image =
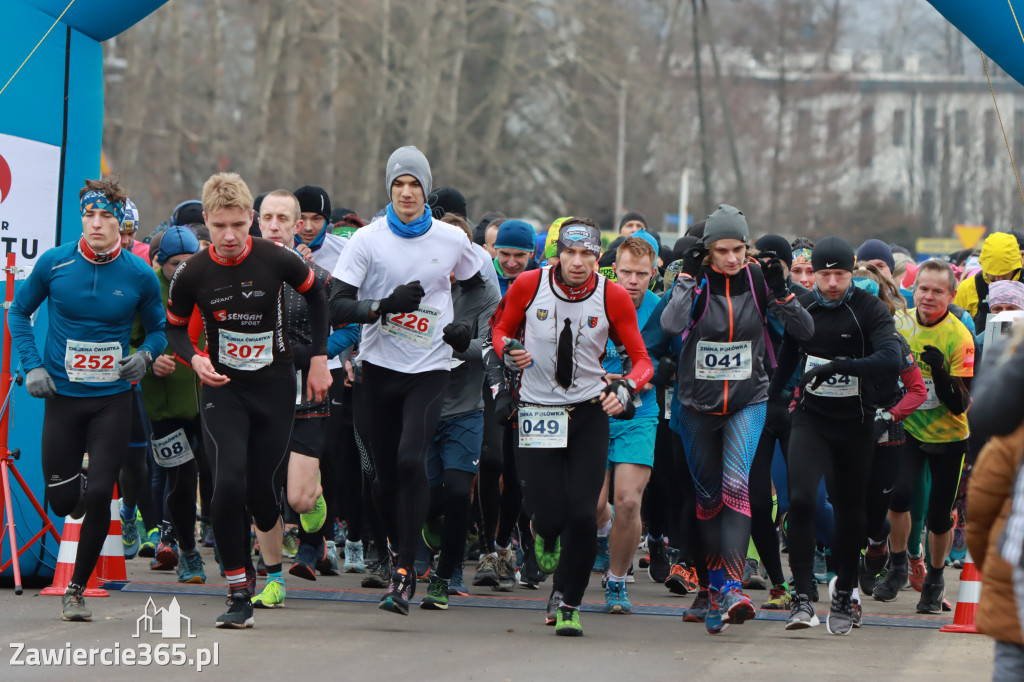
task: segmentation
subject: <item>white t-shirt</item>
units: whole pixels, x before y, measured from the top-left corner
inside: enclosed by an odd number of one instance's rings
[[[394,234],[388,226],[386,217],[382,217],[355,232],[341,256],[333,273],[335,278],[359,289],[358,300],[374,300],[386,298],[399,285],[418,280],[425,291],[419,310],[412,314],[386,316],[371,324],[363,325],[358,359],[404,373],[419,373],[436,370],[450,371],[452,350],[442,339],[442,329],[454,319],[449,274],[454,273],[457,280],[466,280],[477,274],[483,265],[464,232],[458,228],[433,218],[431,228],[421,236],[407,239]]]
[[[327,233],[320,248],[313,252],[312,257],[313,262],[328,272],[333,272],[342,253],[349,241],[347,238]],[[328,359],[328,369],[337,369],[343,367],[343,361],[336,357]]]
[[[493,263],[493,260],[489,253],[479,244],[473,243],[474,249],[482,262],[480,273],[493,282],[500,292],[500,285],[499,278]]]

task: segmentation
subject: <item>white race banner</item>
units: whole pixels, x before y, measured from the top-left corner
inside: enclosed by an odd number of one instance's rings
[[[19,279],[25,277],[38,257],[46,250],[56,245],[56,228],[60,175],[60,147],[0,133],[0,248],[5,263],[7,253],[15,252],[18,268],[25,268],[18,275]],[[72,221],[77,235],[79,229],[77,221]]]

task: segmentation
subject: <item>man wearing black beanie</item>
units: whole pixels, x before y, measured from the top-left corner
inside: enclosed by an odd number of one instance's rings
[[[836,535],[833,550],[837,573],[827,625],[830,634],[847,635],[860,619],[860,604],[854,601],[860,548],[866,535],[865,499],[874,446],[874,424],[877,410],[883,406],[876,386],[899,372],[901,350],[892,316],[879,298],[853,285],[852,278],[855,256],[848,242],[831,236],[817,243],[812,254],[815,282],[814,290],[799,298],[815,322],[812,339],[801,342],[785,334],[777,368],[769,388],[769,397],[779,397],[801,358],[805,358],[793,417],[789,452],[790,504],[787,524],[795,595],[786,629],[805,629],[819,624],[810,596],[814,587],[813,565],[815,538],[813,518],[820,478],[824,475],[835,514]]]
[[[627,211],[620,220],[619,229],[619,235],[624,238],[639,230],[647,229],[647,222],[644,216],[640,213],[636,211]]]

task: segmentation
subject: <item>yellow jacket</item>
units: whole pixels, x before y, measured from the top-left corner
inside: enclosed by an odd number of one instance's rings
[[[1022,267],[1022,259],[1016,238],[1010,233],[993,233],[987,237],[983,243],[981,254],[979,259],[982,270],[982,276],[987,284],[991,282],[990,276],[999,276],[1016,271],[1013,279],[1020,280],[1020,271]],[[972,276],[960,283],[954,300],[955,304],[967,310],[973,318],[978,314],[979,300],[976,276]]]

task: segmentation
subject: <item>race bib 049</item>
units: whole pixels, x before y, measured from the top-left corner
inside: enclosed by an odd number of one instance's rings
[[[859,382],[858,377],[839,374],[833,374],[816,389],[812,391],[808,385],[808,393],[821,397],[853,397],[859,395]],[[829,363],[826,359],[808,355],[804,371]]]
[[[386,324],[382,325],[381,329],[392,336],[417,346],[429,348],[433,345],[434,333],[441,314],[440,310],[427,306],[421,306],[417,311],[410,313],[389,314],[385,316]]]
[[[254,371],[270,365],[273,361],[273,332],[257,333],[247,333],[219,330],[219,361],[225,366],[244,371]]]
[[[567,447],[568,414],[565,408],[551,407],[520,407],[518,411],[519,431],[519,446],[525,448],[531,447],[538,448],[562,448]]]
[[[698,341],[696,349],[695,368],[695,375],[697,379],[714,380],[739,380],[751,378],[752,356],[751,345],[750,341],[738,342],[724,342]]]
[[[163,467],[173,467],[185,463],[195,457],[183,428],[179,428],[170,434],[160,439],[152,438],[154,457],[157,464]]]
[[[69,339],[66,344],[65,367],[69,381],[75,382],[98,383],[105,383],[119,380],[118,371],[118,363],[122,357],[122,347],[120,342],[93,342],[77,341]]]

